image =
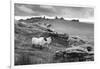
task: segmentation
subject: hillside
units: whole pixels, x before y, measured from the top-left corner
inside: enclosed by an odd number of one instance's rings
[[[47,19],[42,19],[44,20],[37,20],[34,22],[31,21],[33,20],[25,21],[21,20],[23,21],[18,20],[20,21],[14,21],[17,22],[13,25],[15,25],[15,65],[19,65],[36,64],[51,63],[66,62],[83,61],[92,61],[94,60],[93,53],[92,54],[92,56],[88,54],[81,52],[78,53],[85,54],[84,56],[86,57],[82,58],[82,60],[77,60],[78,57],[77,56],[75,60],[72,56],[69,60],[68,55],[65,59],[65,56],[64,58],[62,57],[63,55],[58,59],[55,57],[56,51],[62,50],[60,51],[65,51],[66,48],[71,48],[77,46],[81,46],[79,47],[86,48],[88,46],[90,46],[92,49],[94,46],[94,25],[92,24],[76,22],[68,21],[64,20],[60,20],[54,19],[56,20],[49,19],[51,20]],[[47,35],[53,34],[54,36],[54,32],[49,32],[46,27],[43,27],[42,24],[51,24],[51,28],[57,33],[57,37],[52,37],[52,42],[49,46],[49,47],[44,46],[44,48],[42,49],[37,48],[33,47],[32,46],[31,40],[33,36],[36,37],[45,36],[49,36]],[[71,52],[67,52],[67,54],[72,54],[73,52],[72,50]],[[74,40],[74,37],[75,39],[77,35],[78,36],[77,39]],[[93,52],[93,48],[92,50],[90,52]],[[68,40],[67,38],[68,36]],[[67,34],[64,34],[65,33]],[[69,56],[70,58],[70,55]]]

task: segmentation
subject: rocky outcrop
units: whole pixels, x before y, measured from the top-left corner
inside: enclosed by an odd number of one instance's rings
[[[85,49],[80,47],[71,47],[73,48],[68,48],[65,50],[60,51],[56,52],[54,56],[54,60],[57,62],[72,62],[85,61],[93,61],[94,59],[94,53],[93,52],[89,52]]]

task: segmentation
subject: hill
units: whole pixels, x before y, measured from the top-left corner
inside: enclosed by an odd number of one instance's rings
[[[33,23],[31,19],[28,19],[28,22],[27,20],[23,20],[15,21],[15,51],[15,65],[20,65],[37,64],[49,63],[66,62],[70,62],[71,61],[66,61],[67,59],[66,57],[66,59],[61,57],[60,59],[56,60],[54,59],[54,55],[57,53],[55,52],[61,50],[65,51],[66,48],[69,48],[73,46],[79,46],[83,48],[86,48],[89,44],[92,49],[94,45],[94,25],[92,24],[84,23],[80,22],[76,22],[64,20],[54,19],[45,19],[34,21],[33,19]],[[43,37],[50,35],[50,34],[57,35],[57,37],[53,37],[52,42],[49,46],[51,48],[46,47],[42,49],[40,49],[32,47],[32,45],[31,40],[33,36],[36,37],[45,36]],[[51,29],[54,29],[54,32],[51,32],[47,30],[47,28],[42,26],[41,24],[45,25],[46,24],[51,24]],[[88,55],[85,57],[90,57],[89,59],[84,58],[86,59],[83,61],[92,61],[94,60],[93,58],[93,54],[92,56],[92,57],[91,57]],[[72,58],[68,60],[78,61],[80,60],[72,60],[75,58]],[[56,33],[56,34],[54,33],[55,31]],[[68,39],[65,38],[69,37],[68,38]],[[77,36],[79,37],[76,37]],[[92,51],[93,53],[93,50]]]

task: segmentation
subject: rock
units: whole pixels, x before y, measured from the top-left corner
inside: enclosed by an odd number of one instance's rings
[[[70,37],[68,41],[70,46],[72,45],[75,46],[86,44],[86,41],[85,41],[78,37]]]
[[[83,45],[79,45],[79,47],[81,47],[85,49],[87,49],[88,52],[94,51],[94,47],[93,49],[94,46],[89,44],[85,44]]]
[[[74,48],[69,48],[65,50],[56,52],[54,56],[54,60],[61,62],[72,62],[85,61],[93,61],[94,59],[93,55],[95,54],[91,53],[87,53],[89,52],[83,48],[79,47],[72,47]]]

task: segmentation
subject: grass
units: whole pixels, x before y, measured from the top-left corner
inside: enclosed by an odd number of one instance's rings
[[[54,61],[54,56],[57,50],[64,50],[68,47],[71,47],[64,39],[60,38],[54,38],[54,39],[50,45],[48,46],[51,48],[49,48],[45,46],[44,47],[43,49],[35,48],[34,46],[32,47],[31,39],[33,36],[36,37],[42,36],[46,36],[49,34],[46,34],[47,32],[46,28],[44,28],[37,24],[40,23],[47,23],[52,24],[52,28],[54,28],[58,33],[59,31],[58,31],[60,26],[62,30],[60,30],[60,31],[64,30],[63,32],[68,33],[70,37],[71,36],[76,36],[76,35],[80,36],[83,40],[83,36],[85,36],[84,40],[89,42],[87,43],[92,46],[94,46],[93,31],[93,25],[89,24],[85,24],[83,23],[81,24],[77,23],[73,24],[75,23],[68,21],[57,20],[59,21],[55,20],[43,20],[43,21],[32,23],[22,23],[19,21],[15,21],[15,65],[23,65],[38,64],[53,63],[64,62],[70,62],[66,60],[67,61],[63,61],[65,60],[61,58],[60,59],[56,61],[55,59]],[[76,46],[82,45],[82,42],[81,44],[76,40],[73,45],[75,44],[76,41]],[[94,60],[93,59],[93,55],[91,60],[91,58],[87,59],[90,61]],[[74,59],[70,60],[73,61],[74,61]],[[83,45],[84,47],[84,44]]]

